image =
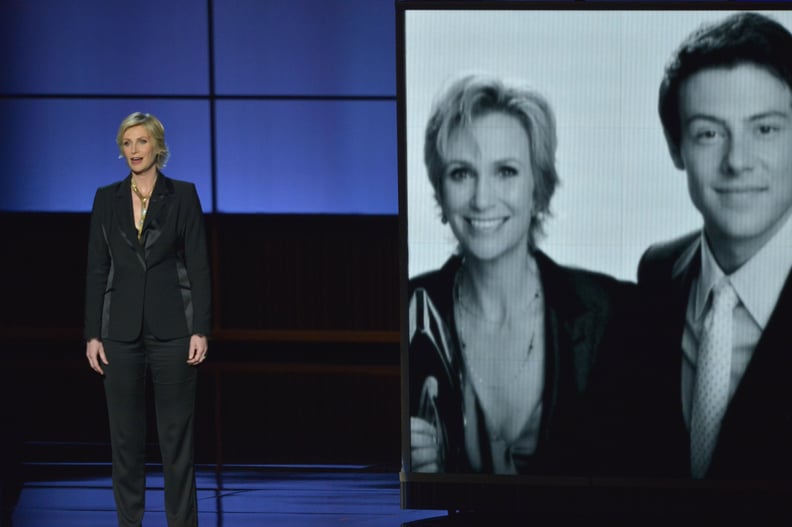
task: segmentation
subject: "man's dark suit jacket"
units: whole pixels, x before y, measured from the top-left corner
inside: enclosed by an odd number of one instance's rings
[[[521,473],[563,475],[586,475],[591,469],[591,451],[595,441],[594,430],[602,423],[592,423],[593,415],[588,395],[594,368],[602,353],[609,353],[620,347],[621,332],[634,291],[634,284],[623,282],[602,274],[560,266],[540,251],[536,255],[545,302],[545,384],[542,399],[543,408],[537,448],[533,457],[523,466]],[[453,257],[439,270],[409,280],[410,296],[418,288],[424,289],[438,310],[451,336],[454,376],[461,376],[461,359],[453,312],[453,296],[454,278],[461,264],[461,257]],[[470,468],[465,455],[461,395],[457,394],[448,418],[451,453],[446,461],[446,472],[469,472]],[[437,363],[434,357],[418,357],[410,347],[410,388],[411,406],[415,406],[426,374],[442,377],[443,373],[428,364]]]
[[[756,347],[752,358],[724,416],[718,441],[707,477],[717,479],[791,479],[792,468],[792,274],[787,279],[775,309]],[[689,436],[683,420],[681,398],[682,338],[689,293],[694,278],[699,274],[701,257],[700,232],[695,232],[679,239],[652,247],[644,254],[639,267],[639,287],[649,308],[652,328],[646,338],[645,374],[642,379],[645,408],[646,430],[653,445],[646,449],[646,456],[656,456],[666,473],[689,476]]]
[[[130,342],[138,338],[144,326],[158,339],[166,340],[197,334],[207,335],[211,332],[210,277],[204,219],[194,184],[171,179],[159,173],[151,198],[142,238],[138,241],[134,222],[130,184],[131,175],[119,182],[97,189],[91,217],[88,246],[84,338],[97,338]]]

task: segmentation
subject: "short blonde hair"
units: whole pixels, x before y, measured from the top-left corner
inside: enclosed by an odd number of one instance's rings
[[[446,149],[452,135],[455,131],[469,127],[475,118],[493,112],[500,112],[514,117],[521,123],[528,137],[534,180],[534,212],[529,230],[529,245],[532,250],[536,248],[537,237],[543,234],[543,222],[550,213],[550,201],[559,182],[555,164],[557,141],[555,118],[551,106],[543,95],[522,84],[508,83],[495,76],[484,74],[468,74],[458,78],[436,98],[425,133],[424,159],[430,181],[433,187],[436,201],[440,204],[443,198],[441,181],[446,167]]]
[[[140,125],[144,126],[154,142],[154,146],[157,152],[156,162],[159,169],[164,168],[170,156],[169,150],[165,141],[165,133],[164,126],[161,121],[151,114],[139,112],[134,112],[126,117],[121,123],[118,130],[116,141],[122,157],[123,157],[123,137],[126,131],[130,128]]]

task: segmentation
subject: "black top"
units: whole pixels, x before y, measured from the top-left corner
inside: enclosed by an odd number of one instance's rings
[[[542,402],[543,408],[537,447],[531,459],[523,459],[516,465],[521,472],[534,474],[581,475],[594,470],[592,461],[598,441],[600,424],[595,399],[590,396],[597,360],[603,353],[616,352],[626,332],[622,330],[629,320],[629,309],[636,286],[603,274],[560,266],[540,251],[535,256],[539,270],[545,305],[545,384]],[[413,278],[409,284],[410,297],[422,289],[436,308],[447,336],[448,346],[448,360],[439,360],[437,351],[428,351],[426,344],[411,345],[409,355],[410,415],[419,415],[420,393],[427,374],[442,379],[437,405],[446,431],[448,444],[445,462],[445,472],[471,472],[464,445],[464,417],[462,413],[461,388],[465,370],[456,331],[453,294],[454,278],[463,260],[457,255],[447,261],[441,269]],[[482,445],[487,445],[486,434],[480,434]],[[598,375],[605,383],[607,377]]]

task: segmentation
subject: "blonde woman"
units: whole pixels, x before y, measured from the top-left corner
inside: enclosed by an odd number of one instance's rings
[[[165,480],[165,506],[169,526],[197,525],[196,492],[193,459],[193,425],[197,367],[207,359],[208,337],[211,330],[210,277],[203,213],[194,184],[170,179],[161,172],[169,157],[162,123],[153,115],[136,112],[123,119],[117,134],[117,145],[131,172],[123,180],[98,189],[93,203],[87,260],[85,319],[86,354],[90,367],[103,377],[108,409],[112,450],[113,484],[119,526],[141,526],[145,503],[145,454],[146,426],[145,382],[148,374],[153,384],[159,440]]]

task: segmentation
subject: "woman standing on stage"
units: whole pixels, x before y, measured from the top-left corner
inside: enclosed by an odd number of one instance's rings
[[[165,481],[165,505],[169,527],[197,525],[196,489],[193,461],[193,428],[197,367],[206,360],[211,322],[210,274],[203,215],[195,185],[168,178],[161,171],[169,157],[162,123],[153,115],[136,112],[123,119],[117,134],[117,145],[131,172],[125,179],[97,190],[93,204],[87,256],[85,323],[86,355],[91,368],[104,377],[111,438],[114,494],[120,526],[141,526],[145,503],[145,457],[146,423],[145,384],[148,373],[153,383],[158,434]]]

